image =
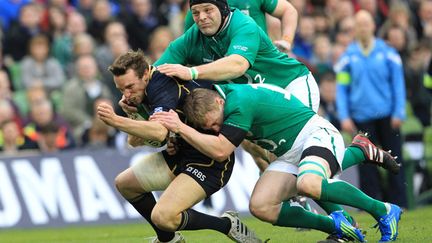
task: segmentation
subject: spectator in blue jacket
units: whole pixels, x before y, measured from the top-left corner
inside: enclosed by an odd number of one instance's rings
[[[388,45],[381,39],[375,37],[375,24],[372,16],[368,11],[361,10],[355,15],[356,29],[356,39],[348,47],[335,66],[335,70],[337,74],[337,98],[336,102],[342,130],[353,135],[358,130],[366,132],[370,135],[372,142],[380,144],[386,150],[391,150],[393,155],[398,156],[398,163],[402,162],[401,150],[402,144],[400,133],[400,128],[405,117],[405,84],[401,59],[397,51]],[[388,175],[388,186],[386,190],[381,190],[384,183],[380,183],[380,175],[376,167],[361,164],[359,168],[361,189],[373,198],[385,200],[406,207],[407,205],[405,182],[403,168],[398,175]]]

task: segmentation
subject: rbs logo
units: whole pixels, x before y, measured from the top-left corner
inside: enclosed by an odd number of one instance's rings
[[[205,181],[206,177],[202,172],[197,169],[196,169],[192,167],[188,167],[186,170],[189,172],[191,172],[191,174],[195,176],[202,181]]]

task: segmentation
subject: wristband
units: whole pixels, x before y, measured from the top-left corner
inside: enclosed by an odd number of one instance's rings
[[[198,79],[198,74],[199,76],[197,69],[195,67],[191,67],[190,69],[189,67],[189,71],[191,75],[191,79],[194,80]]]

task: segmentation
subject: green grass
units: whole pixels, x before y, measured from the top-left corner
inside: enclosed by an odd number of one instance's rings
[[[32,242],[99,242],[120,243],[149,242],[144,239],[154,234],[149,224],[142,224],[127,224],[104,226],[93,226],[50,229],[5,230],[0,230],[0,242],[11,243]],[[399,236],[397,242],[432,242],[432,206],[405,212],[402,216],[402,220],[399,226]],[[256,231],[258,235],[265,239],[270,238],[270,242],[278,243],[293,242],[299,242],[303,243],[314,242],[325,238],[326,234],[316,231],[304,231],[298,232],[290,228],[276,227],[258,220],[252,217],[244,218],[244,222]],[[223,242],[230,242],[227,237],[216,232],[207,230],[200,231],[187,231],[183,232],[187,242],[193,243],[210,242],[214,243]],[[374,225],[373,219],[365,213],[353,213],[354,216],[364,230],[367,230],[367,238],[368,242],[377,242],[381,236],[376,229],[370,227]]]

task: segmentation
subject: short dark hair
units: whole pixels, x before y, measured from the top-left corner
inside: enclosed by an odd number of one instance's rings
[[[218,106],[216,102],[216,97],[219,97],[219,94],[214,90],[207,89],[203,88],[196,88],[186,97],[184,107],[183,105],[183,110],[187,118],[188,122],[192,123],[196,127],[200,127],[204,126],[206,119],[206,114],[211,111],[218,109]]]
[[[130,50],[128,52],[122,55],[117,58],[116,59],[113,64],[109,66],[108,70],[115,76],[120,76],[126,74],[126,72],[131,68],[140,79],[142,78],[145,72],[149,67],[149,65],[146,60],[145,53],[141,50],[136,51]]]

